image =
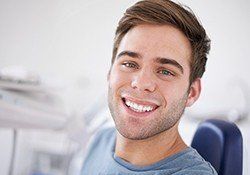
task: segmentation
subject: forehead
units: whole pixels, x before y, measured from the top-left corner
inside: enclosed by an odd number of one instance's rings
[[[122,39],[118,49],[117,56],[121,52],[125,50],[136,52],[141,54],[144,59],[153,59],[157,57],[167,57],[175,60],[180,63],[184,64],[184,67],[189,65],[189,61],[191,57],[191,52],[192,52],[190,43],[185,35],[179,30],[169,25],[139,25],[129,30],[127,34]]]

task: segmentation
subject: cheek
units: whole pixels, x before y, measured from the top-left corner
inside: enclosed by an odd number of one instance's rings
[[[109,79],[109,87],[115,89],[119,88],[124,85],[130,83],[131,78],[130,77],[127,73],[119,71],[119,70],[114,69],[114,70],[111,71]]]
[[[159,91],[164,98],[167,103],[172,103],[170,102],[175,101],[181,98],[186,94],[188,87],[189,86],[185,83],[179,83],[167,82],[165,83],[159,83],[158,85]]]

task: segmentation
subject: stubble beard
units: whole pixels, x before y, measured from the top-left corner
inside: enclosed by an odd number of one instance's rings
[[[168,105],[168,109],[166,110],[161,110],[158,117],[156,117],[149,122],[145,124],[142,124],[141,120],[136,118],[130,117],[124,118],[120,112],[119,109],[119,103],[116,98],[115,100],[115,92],[109,86],[108,95],[108,103],[111,115],[114,121],[116,128],[120,134],[124,137],[128,139],[135,140],[143,140],[157,135],[172,128],[180,119],[184,112],[187,99],[187,93],[180,99],[175,101]],[[160,109],[155,109],[158,110]]]

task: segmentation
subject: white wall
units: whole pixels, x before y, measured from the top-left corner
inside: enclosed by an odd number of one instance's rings
[[[94,0],[90,1],[82,0],[24,0],[20,1],[16,0],[0,0],[0,69],[6,66],[15,65],[22,65],[28,69],[35,70],[45,79],[53,78],[62,80],[64,89],[58,92],[65,100],[66,105],[70,106],[70,110],[78,112],[106,92],[106,76],[110,63],[114,33],[116,25],[124,10],[134,2],[134,0],[119,1],[115,0],[103,1],[105,0]],[[250,87],[249,69],[250,59],[249,55],[250,27],[250,1],[244,0],[233,1],[219,0],[204,1],[196,0],[182,0],[181,2],[191,7],[198,16],[204,25],[212,41],[212,45],[206,72],[203,79],[203,91],[200,100],[192,109],[195,112],[210,112],[233,108],[242,109],[245,103],[243,96],[237,88],[241,80]],[[6,147],[0,149],[0,154],[11,147],[10,139],[6,139],[7,135],[0,135],[0,143],[5,143]],[[0,160],[2,163],[6,156],[0,156]],[[0,173],[5,171],[2,167]],[[246,92],[250,92],[249,88]]]
[[[56,77],[64,80],[68,86],[65,86],[69,93],[65,97],[71,104],[78,103],[78,107],[89,103],[89,99],[93,98],[105,92],[106,75],[110,62],[114,33],[117,22],[123,12],[134,0],[118,1],[114,0],[106,1],[102,0],[84,1],[76,0],[66,1],[56,0],[52,1],[48,0],[41,1],[35,0],[25,0],[21,1],[13,0],[1,0],[0,3],[0,68],[11,65],[22,65],[28,69],[35,70],[44,77]],[[197,103],[197,109],[208,110],[236,105],[240,106],[241,104],[233,104],[236,100],[228,94],[233,91],[228,89],[229,83],[239,78],[250,84],[249,73],[248,66],[250,62],[248,51],[250,46],[248,42],[250,38],[250,25],[248,21],[250,14],[249,10],[250,4],[248,0],[230,1],[197,1],[184,0],[180,2],[189,5],[199,17],[206,29],[212,41],[212,46],[207,67],[207,71],[204,76],[202,97],[199,103]],[[72,92],[72,87],[76,90]],[[241,103],[242,100],[236,99]]]

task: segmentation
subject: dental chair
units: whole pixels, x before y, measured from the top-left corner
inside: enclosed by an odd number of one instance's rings
[[[201,156],[213,166],[219,175],[242,175],[243,163],[243,141],[241,133],[237,126],[233,123],[228,122],[226,121],[213,119],[209,119],[201,123],[198,127],[192,141],[191,146],[197,150]]]

